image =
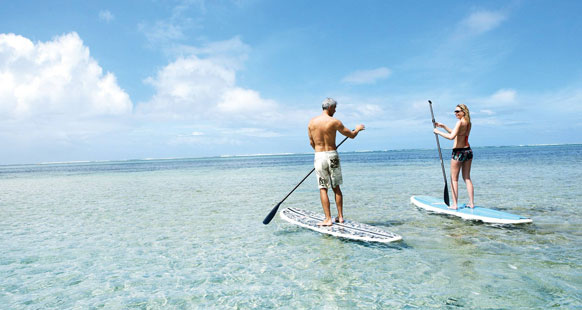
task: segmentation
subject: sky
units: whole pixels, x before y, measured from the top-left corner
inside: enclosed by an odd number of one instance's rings
[[[159,158],[182,158],[229,155],[312,153],[307,134],[307,122],[321,112],[321,101],[330,96],[338,101],[336,117],[348,127],[363,123],[367,130],[343,145],[341,151],[359,151],[436,148],[428,101],[432,100],[436,120],[453,127],[456,120],[452,110],[462,102],[470,108],[472,127],[470,142],[473,147],[515,145],[582,143],[582,18],[582,2],[575,0],[552,1],[328,1],[216,0],[54,1],[0,1],[0,164]],[[452,142],[444,140],[441,145],[450,149]]]

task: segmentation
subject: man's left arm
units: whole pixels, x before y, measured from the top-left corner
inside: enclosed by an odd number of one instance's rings
[[[341,122],[340,120],[337,131],[343,135],[352,139],[354,139],[360,131],[365,129],[365,126],[362,124],[358,125],[355,130],[349,130],[351,129],[345,127]]]

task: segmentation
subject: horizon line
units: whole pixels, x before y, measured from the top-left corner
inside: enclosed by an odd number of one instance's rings
[[[312,152],[304,152],[294,153],[285,152],[281,153],[267,153],[245,154],[227,154],[210,156],[188,157],[169,157],[153,158],[131,159],[89,160],[54,161],[34,163],[24,163],[0,164],[0,166],[15,166],[38,165],[55,165],[101,163],[121,162],[140,161],[162,161],[195,159],[216,158],[228,158],[251,157],[285,156],[304,155],[314,154]],[[522,144],[518,145],[482,146],[472,147],[475,148],[492,148],[515,147],[555,146],[578,145],[582,145],[582,143],[548,143],[544,144]],[[398,149],[370,150],[338,151],[338,153],[363,153],[386,152],[397,151],[426,150],[431,150],[436,148],[402,148]],[[447,150],[452,148],[441,147],[441,149]]]

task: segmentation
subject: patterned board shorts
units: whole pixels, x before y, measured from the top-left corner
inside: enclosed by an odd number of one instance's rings
[[[454,148],[452,151],[452,159],[455,160],[462,162],[471,160],[473,157],[473,153],[470,147],[466,147],[468,148]]]
[[[318,181],[318,185],[320,189],[323,188],[335,187],[342,184],[343,182],[339,157],[339,156],[336,150],[332,151],[316,152],[314,159],[314,165]]]

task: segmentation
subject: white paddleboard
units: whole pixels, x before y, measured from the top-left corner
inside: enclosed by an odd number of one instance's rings
[[[376,227],[360,223],[350,220],[345,220],[344,223],[335,223],[331,226],[318,226],[317,224],[325,219],[324,214],[319,214],[311,211],[294,208],[286,208],[280,212],[280,217],[284,220],[293,224],[322,233],[344,238],[348,239],[372,242],[376,242],[387,243],[401,240],[402,237],[394,233],[385,231]]]
[[[468,207],[464,204],[459,205],[457,210],[449,209],[444,200],[429,196],[412,196],[409,201],[418,207],[435,213],[444,214],[455,216],[468,220],[472,220],[481,221],[486,223],[505,224],[514,224],[531,223],[532,219],[517,215],[505,212],[477,206],[473,208]]]

